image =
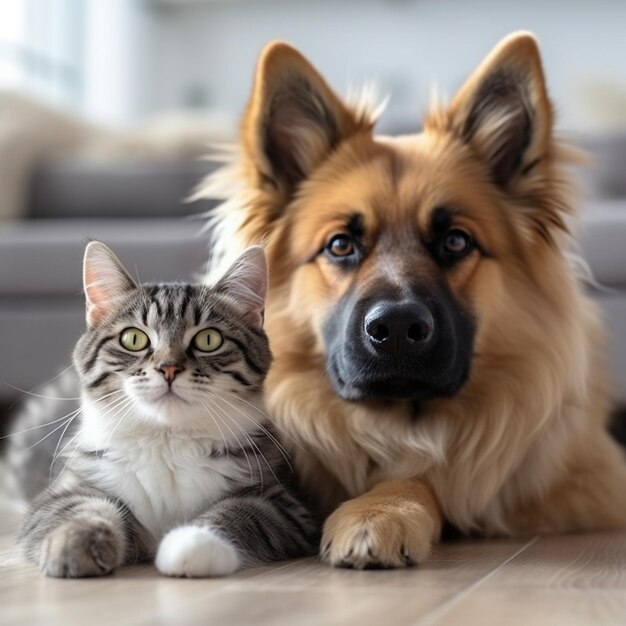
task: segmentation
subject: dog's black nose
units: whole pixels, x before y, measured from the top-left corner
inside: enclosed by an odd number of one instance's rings
[[[433,338],[435,326],[434,320],[430,311],[425,305],[418,302],[405,302],[401,303],[389,302],[383,302],[376,305],[365,315],[364,328],[367,341],[378,351],[395,357],[420,352],[428,346]]]

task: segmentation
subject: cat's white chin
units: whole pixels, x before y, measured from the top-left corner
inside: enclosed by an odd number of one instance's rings
[[[157,552],[155,563],[157,568],[161,573],[169,576],[186,577],[208,577],[229,575],[239,569],[241,564],[239,556],[235,547],[208,527],[203,527],[188,525],[176,528],[168,532],[162,539]]]
[[[206,422],[206,409],[191,403],[176,394],[169,392],[162,396],[155,398],[135,397],[136,405],[140,412],[140,414],[147,422],[173,428],[187,428],[194,425],[197,422]]]

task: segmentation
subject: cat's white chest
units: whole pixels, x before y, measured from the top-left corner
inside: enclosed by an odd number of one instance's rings
[[[228,468],[224,466],[226,460],[212,459],[207,444],[193,439],[173,439],[163,436],[137,440],[131,440],[111,446],[104,457],[99,461],[97,473],[92,477],[99,486],[124,502],[142,525],[158,538],[169,529],[192,519],[229,491]]]

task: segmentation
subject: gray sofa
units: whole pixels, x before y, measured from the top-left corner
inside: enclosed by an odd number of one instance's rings
[[[51,163],[39,169],[31,182],[29,218],[0,228],[0,404],[6,404],[20,395],[16,388],[30,390],[51,378],[68,364],[72,347],[84,324],[81,290],[81,259],[86,238],[97,238],[111,245],[143,281],[188,279],[201,269],[207,257],[206,238],[198,235],[202,223],[184,217],[211,209],[215,203],[188,205],[181,200],[215,166],[206,162],[134,162],[92,165],[67,161]],[[615,153],[626,154],[626,141],[599,138],[586,144],[598,157],[600,167],[587,173],[585,183],[591,194],[586,204],[580,239],[583,253],[604,291],[591,290],[604,312],[611,334],[608,348],[618,399],[626,406],[626,180],[624,162],[614,158]]]

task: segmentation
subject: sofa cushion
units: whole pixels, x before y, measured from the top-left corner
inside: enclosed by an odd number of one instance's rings
[[[572,143],[581,148],[591,157],[591,162],[588,166],[580,168],[578,173],[579,179],[588,193],[595,197],[611,199],[626,198],[626,177],[624,173],[624,163],[626,163],[626,132],[617,131],[608,133],[575,137]]]
[[[89,239],[98,239],[111,246],[131,271],[141,267],[140,279],[145,282],[156,281],[191,280],[194,271],[201,271],[208,257],[206,237],[197,236],[204,222],[175,218],[142,220],[32,220],[4,225],[0,230],[0,298],[23,297],[71,296],[81,293],[82,258],[85,244]]]
[[[36,169],[31,179],[28,216],[36,218],[109,218],[176,217],[209,209],[212,203],[198,203],[191,209],[184,201],[205,176],[216,168],[216,164],[208,161],[150,161],[130,158],[125,160],[105,161],[91,161],[71,159],[59,159],[48,162]]]
[[[626,288],[626,198],[619,200],[594,200],[585,212],[577,234],[583,256],[592,270],[595,281],[605,286],[615,288]]]

